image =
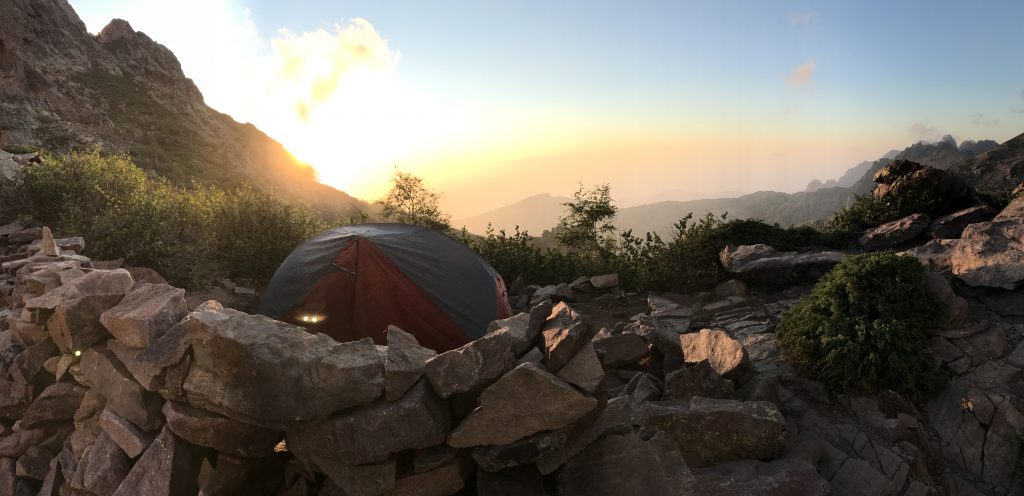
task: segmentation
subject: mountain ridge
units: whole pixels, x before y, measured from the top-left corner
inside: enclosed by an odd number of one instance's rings
[[[345,193],[317,182],[313,168],[296,160],[283,146],[249,123],[242,123],[208,106],[193,81],[186,76],[173,52],[121,19],[114,19],[97,35],[90,34],[67,0],[6,0],[0,6],[0,102],[0,146],[13,144],[37,146],[59,153],[99,146],[110,152],[128,152],[142,168],[183,184],[193,180],[229,188],[246,182],[262,190],[310,204],[327,213],[345,216],[354,216],[373,207]]]

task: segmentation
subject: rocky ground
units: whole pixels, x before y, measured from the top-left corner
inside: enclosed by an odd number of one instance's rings
[[[929,398],[912,398],[889,392],[857,397],[828,391],[820,383],[797,374],[779,355],[773,333],[781,315],[844,255],[837,252],[778,252],[765,244],[723,248],[722,265],[736,277],[709,292],[689,295],[623,293],[612,273],[545,288],[512,284],[512,299],[524,312],[490,325],[485,336],[461,348],[439,354],[419,346],[413,334],[391,327],[385,347],[366,340],[342,344],[300,328],[199,299],[163,282],[156,273],[83,257],[83,238],[52,239],[47,229],[0,225],[0,494],[25,495],[311,495],[620,495],[631,494],[921,495],[1024,494],[1020,457],[1024,412],[1024,292],[1015,286],[1024,278],[1023,205],[1018,200],[999,213],[956,212],[927,222],[918,215],[866,232],[861,245],[906,251],[932,267],[924,286],[941,304],[945,321],[932,332],[932,349],[951,377],[947,386]],[[245,298],[253,296],[225,282],[213,291]],[[928,233],[957,234],[925,243]]]

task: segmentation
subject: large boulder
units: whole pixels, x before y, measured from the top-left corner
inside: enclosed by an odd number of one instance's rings
[[[189,313],[184,296],[185,290],[164,284],[153,284],[143,283],[129,292],[121,302],[101,315],[100,321],[112,335],[127,346],[135,348],[146,348]]]
[[[737,378],[744,373],[749,364],[749,356],[741,343],[722,330],[718,329],[704,329],[696,333],[683,334],[679,338],[685,361],[689,364],[696,364],[707,361],[715,372],[720,376],[732,379]]]
[[[952,273],[971,286],[995,287],[1014,290],[1024,279],[1024,218],[1011,218],[1009,219],[971,224],[965,229],[961,238],[951,250],[950,258]]]
[[[191,405],[247,423],[277,429],[328,417],[334,412],[372,402],[384,393],[384,358],[370,340],[340,343],[323,334],[310,334],[300,327],[229,309],[214,309],[190,313],[193,359],[183,386]]]
[[[479,399],[480,406],[469,415],[448,437],[448,445],[458,448],[486,445],[508,444],[538,432],[562,428],[577,420],[594,408],[598,401],[578,392],[571,386],[536,363],[524,363],[514,369],[482,392]]]
[[[773,247],[762,244],[755,245],[727,246],[720,252],[720,261],[726,270],[745,282],[758,284],[779,285],[816,281],[842,260],[842,253],[834,251],[796,252],[777,252]]]
[[[1005,208],[996,215],[994,220],[1002,220],[1014,218],[1024,218],[1024,194],[1018,194]],[[1022,189],[1019,185],[1017,189]]]
[[[421,346],[413,335],[406,332],[395,326],[389,326],[387,332],[387,349],[385,357],[385,381],[386,399],[390,401],[400,399],[423,375],[427,360],[437,355],[435,351]]]
[[[216,414],[197,409],[183,403],[166,402],[163,411],[169,429],[177,436],[195,445],[208,447],[228,455],[244,457],[264,457],[272,455],[275,446],[283,437],[283,433],[250,425]]]
[[[743,402],[733,400],[695,397],[688,401],[673,400],[645,403],[640,414],[644,423],[667,432],[680,448],[687,463],[693,466],[708,466],[722,461],[748,459],[770,460],[780,455],[785,443],[786,431],[785,420],[777,407],[770,402],[758,401]]]
[[[941,205],[955,205],[970,204],[973,200],[971,188],[959,178],[945,171],[911,161],[910,160],[895,160],[878,171],[872,179],[877,184],[872,194],[877,198],[889,197],[898,198],[923,199],[935,202],[936,206]]]
[[[903,218],[866,230],[859,240],[860,245],[867,251],[874,251],[890,249],[914,239],[928,228],[930,221],[928,214],[916,213]]]
[[[447,403],[436,396],[426,381],[421,380],[398,401],[386,401],[336,414],[327,421],[307,427],[290,430],[287,435],[288,449],[301,459],[311,460],[322,466],[327,464],[360,465],[387,460],[392,454],[407,450],[424,448],[444,443],[451,424],[451,415]]]
[[[968,316],[968,304],[967,300],[956,294],[948,281],[943,277],[931,271],[925,271],[925,277],[923,282],[923,286],[926,292],[932,296],[939,304],[945,319],[941,324],[943,328],[950,329],[961,327],[965,322]]]
[[[503,374],[515,366],[516,356],[512,350],[514,338],[511,328],[501,328],[465,345],[430,358],[425,364],[425,374],[436,392],[444,398],[463,393],[478,392],[496,380]]]
[[[928,235],[936,239],[954,239],[959,238],[966,227],[971,224],[991,220],[996,213],[992,208],[985,205],[978,205],[962,209],[957,211],[937,218],[930,224],[927,230]]]
[[[947,273],[951,270],[950,251],[957,244],[959,240],[947,239],[935,239],[921,245],[899,253],[902,255],[914,256],[927,268],[938,273]]]

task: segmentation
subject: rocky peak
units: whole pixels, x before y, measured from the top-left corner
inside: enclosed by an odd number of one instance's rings
[[[127,20],[114,18],[99,33],[98,38],[102,43],[111,43],[136,33]]]

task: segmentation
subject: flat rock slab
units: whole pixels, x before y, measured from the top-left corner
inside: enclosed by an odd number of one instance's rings
[[[337,414],[325,422],[310,427],[295,429],[288,432],[288,448],[301,459],[336,460],[341,464],[358,465],[384,461],[392,454],[411,449],[425,448],[444,443],[451,424],[451,415],[447,403],[436,396],[426,381],[420,380],[400,401],[382,402]]]
[[[578,392],[571,386],[535,363],[525,363],[515,368],[483,392],[479,399],[480,406],[469,415],[448,437],[448,445],[458,448],[486,445],[496,445],[509,444],[537,432],[559,429],[572,423],[593,409],[598,401]]]
[[[727,246],[720,252],[720,261],[726,270],[745,282],[777,286],[802,282],[813,282],[819,279],[842,260],[842,253],[834,251],[802,252],[778,252],[770,246],[762,244],[757,245]]]
[[[875,251],[889,249],[907,242],[923,233],[928,227],[931,221],[928,215],[921,213],[918,213],[866,230],[859,240],[860,245],[867,251]]]
[[[709,363],[714,371],[721,376],[732,379],[742,375],[749,364],[749,357],[742,344],[730,336],[725,331],[717,329],[704,329],[696,333],[684,334],[680,336],[680,344],[686,363],[695,364],[705,361]]]
[[[936,239],[953,239],[960,238],[964,229],[969,225],[974,223],[983,222],[991,220],[996,213],[992,208],[985,205],[980,205],[967,208],[939,217],[932,221],[927,230],[927,234]]]
[[[187,315],[188,311],[184,290],[164,284],[155,284],[143,283],[131,290],[120,303],[102,314],[100,321],[112,335],[129,347],[144,349]]]
[[[195,445],[213,448],[219,452],[234,456],[255,458],[272,456],[274,448],[283,437],[283,432],[249,425],[220,415],[194,408],[184,403],[166,402],[162,410],[169,429],[177,436]]]
[[[26,308],[33,309],[54,310],[61,302],[78,298],[89,295],[104,294],[125,294],[132,288],[133,282],[131,275],[125,269],[116,269],[114,270],[94,270],[87,273],[83,276],[70,281],[59,287],[39,297],[28,300],[25,304]]]
[[[145,432],[125,419],[115,414],[106,408],[99,416],[100,427],[126,454],[130,458],[136,458],[145,451],[155,438],[154,434]]]
[[[612,369],[635,363],[649,355],[649,344],[637,334],[629,333],[620,334],[597,337],[593,340],[593,346],[602,364],[606,368]]]
[[[486,335],[459,348],[442,353],[426,361],[425,373],[435,391],[444,398],[463,393],[477,392],[488,386],[513,367],[516,362],[516,356],[513,352],[513,335],[511,329],[503,328]]]
[[[739,402],[741,401],[695,397],[688,401],[675,401],[651,402],[644,404],[640,414],[644,423],[660,429],[669,434],[680,448],[687,463],[693,466],[709,466],[721,461],[747,459],[771,460],[779,455],[784,447],[786,434],[785,421],[781,413],[773,403],[759,401]]]
[[[76,384],[65,382],[58,382],[46,388],[29,406],[20,421],[20,428],[34,428],[49,423],[60,422],[71,420],[82,402],[86,389]]]
[[[294,425],[326,418],[335,412],[369,403],[384,393],[384,359],[370,340],[340,343],[323,334],[310,334],[300,327],[229,309],[193,312],[190,317],[192,338],[193,358],[183,387],[190,405],[247,423],[282,430]]]
[[[1008,289],[1015,289],[1024,279],[1024,218],[1010,218],[1010,219],[972,224],[965,229],[961,238],[950,251],[950,261],[953,274],[970,285]]]

